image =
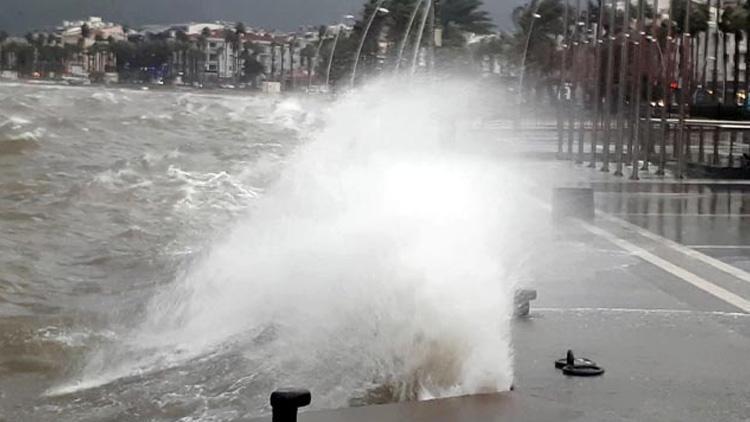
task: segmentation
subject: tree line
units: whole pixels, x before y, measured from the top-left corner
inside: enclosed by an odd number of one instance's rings
[[[750,52],[750,0],[724,4],[721,0],[692,1],[689,21],[690,35],[687,39],[687,56],[684,58],[683,39],[687,0],[659,0],[660,10],[668,5],[669,19],[657,15],[654,9],[655,0],[645,0],[645,34],[657,43],[660,54],[643,52],[647,47],[631,49],[629,62],[637,54],[650,54],[643,59],[645,64],[657,62],[657,66],[668,66],[673,78],[677,79],[678,64],[690,62],[690,90],[705,88],[720,101],[731,102],[738,93],[750,90],[750,54],[743,54],[743,43]],[[569,74],[576,63],[569,58],[563,67],[564,50],[570,51],[571,46],[563,46],[565,40],[580,41],[583,52],[576,60],[585,60],[594,56],[596,48],[608,43],[593,43],[600,10],[604,6],[603,33],[619,38],[625,29],[632,30],[637,16],[632,12],[626,26],[622,7],[616,10],[615,28],[610,28],[611,0],[584,1],[579,11],[566,0],[540,0],[531,2],[515,9],[512,16],[515,30],[486,41],[478,49],[482,54],[500,56],[503,61],[514,64],[516,69],[520,68],[524,52],[526,57],[525,68],[528,78],[540,91],[551,92],[560,81],[561,73]],[[600,77],[599,83],[603,88],[606,70],[603,66],[597,73]],[[581,22],[584,26],[574,40],[575,24]],[[631,0],[631,11],[638,11],[638,1]],[[614,55],[619,64],[620,45],[616,45]],[[658,91],[664,92],[667,88],[659,84]],[[712,7],[719,12],[711,17]],[[658,26],[650,25],[657,18]],[[593,91],[595,83],[587,88]],[[729,42],[734,39],[733,50]],[[615,75],[615,86],[619,82]],[[715,51],[713,58],[708,54]],[[712,26],[717,31],[709,31]],[[595,72],[591,67],[587,72]],[[744,71],[741,64],[744,60]]]
[[[96,35],[93,44],[87,48],[85,41],[91,37],[91,29],[83,24],[77,44],[65,44],[57,34],[26,34],[26,43],[7,42],[7,33],[0,33],[0,69],[11,65],[22,74],[64,72],[66,63],[92,60],[97,55],[114,57],[105,71],[119,73],[122,80],[142,80],[169,69],[170,74],[181,74],[187,82],[200,80],[203,74],[206,58],[206,48],[211,31],[206,27],[197,38],[183,32],[140,35],[131,35],[125,40],[117,40]],[[431,45],[436,26],[442,30],[443,47],[435,50],[434,61],[443,66],[471,66],[473,61],[467,49],[466,33],[489,34],[495,30],[488,12],[482,10],[483,0],[387,0],[381,3],[389,13],[376,16],[365,41],[361,59],[362,76],[394,66],[400,45],[411,54],[418,39],[422,40],[421,47]],[[266,49],[251,41],[245,41],[246,27],[241,23],[224,31],[225,42],[234,50],[235,81],[250,82],[261,76],[274,80],[282,80],[298,66],[322,79],[331,60],[330,83],[335,84],[350,73],[357,47],[364,34],[365,23],[374,11],[377,0],[367,0],[360,16],[354,23],[352,30],[337,34],[338,30],[321,27],[319,45],[309,44],[298,53],[299,62],[290,61],[292,69],[284,69],[285,61],[281,59],[299,46],[293,38],[288,42],[272,42],[270,47],[271,61],[270,69],[266,69],[259,57]],[[425,12],[431,15],[421,37],[413,24],[410,38],[403,40],[408,24],[414,13],[420,20]],[[383,40],[387,46],[383,53],[381,46]]]

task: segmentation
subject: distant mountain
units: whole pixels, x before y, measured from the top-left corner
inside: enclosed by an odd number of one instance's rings
[[[364,0],[0,0],[0,29],[19,35],[31,29],[43,29],[55,27],[63,20],[76,20],[89,16],[100,16],[110,21],[121,22],[133,26],[144,24],[181,22],[188,21],[241,20],[252,26],[269,29],[292,30],[302,25],[313,25],[334,22],[343,15],[359,13]],[[485,7],[493,16],[500,29],[509,29],[511,10],[524,0],[485,0]]]

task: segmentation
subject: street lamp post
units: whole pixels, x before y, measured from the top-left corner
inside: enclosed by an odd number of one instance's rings
[[[647,90],[646,94],[647,108],[645,140],[644,139],[645,147],[644,161],[642,170],[649,171],[649,165],[653,144],[653,125],[651,119],[652,111],[653,83],[655,74],[654,60],[651,59],[650,54],[652,50],[652,45],[655,43],[658,49],[658,44],[654,38],[657,32],[657,20],[655,14],[652,18],[652,22],[650,34],[642,41],[648,45],[647,52],[648,58],[647,81]],[[654,10],[659,11],[659,0],[654,0]]]
[[[413,54],[412,61],[411,74],[413,75],[416,71],[417,64],[418,58],[423,36],[428,19],[430,15],[430,9],[432,8],[433,4],[432,0],[427,0],[424,12],[420,26]]]
[[[667,12],[667,32],[665,40],[665,45],[666,51],[662,52],[660,47],[658,50],[661,55],[663,66],[663,105],[661,113],[661,141],[659,163],[656,175],[664,175],[666,166],[666,146],[669,133],[668,110],[671,105],[670,85],[671,73],[670,75],[671,65],[672,25],[672,7],[670,1]],[[657,47],[659,46],[657,41]]]
[[[534,28],[534,25],[537,19],[541,18],[538,12],[543,0],[535,0],[535,6],[532,12],[527,36],[521,64],[521,68],[519,77],[518,98],[519,118],[516,123],[520,124],[523,114],[522,108],[523,100],[524,79],[525,77],[527,57]]]
[[[591,139],[591,158],[589,167],[594,169],[596,165],[597,141],[603,125],[602,106],[601,78],[602,54],[601,50],[604,45],[602,38],[603,34],[604,15],[605,7],[605,1],[599,1],[599,13],[594,41],[595,63],[595,103],[594,115]]]
[[[612,121],[614,72],[615,50],[617,38],[615,33],[617,4],[617,0],[611,0],[610,16],[609,23],[607,69],[606,71],[607,77],[605,88],[606,92],[605,99],[605,110],[602,117],[605,121],[605,138],[603,148],[603,163],[601,169],[602,172],[609,172],[610,150],[610,146],[614,131],[612,125]]]
[[[414,24],[417,15],[422,4],[424,0],[417,0],[415,4],[414,8],[410,16],[408,24],[403,38],[401,43],[399,47],[395,69],[396,73],[400,68],[404,52]]]
[[[569,43],[571,46],[572,73],[571,78],[571,94],[569,114],[568,141],[567,150],[568,158],[573,160],[573,147],[575,132],[577,109],[577,100],[576,96],[578,87],[579,69],[579,62],[578,57],[580,50],[579,42],[580,18],[580,0],[577,0],[574,18],[574,27],[571,42]]]
[[[579,69],[580,77],[581,95],[578,110],[579,131],[578,136],[578,148],[576,164],[582,164],[583,162],[586,121],[585,117],[586,97],[586,84],[588,80],[589,69]],[[580,0],[578,0],[578,4],[579,16],[583,14],[585,19],[578,24],[580,28],[578,40],[579,48],[579,68],[580,66],[580,60],[586,60],[589,41],[589,30],[590,10],[591,4],[587,1],[587,7],[584,13],[580,6]],[[585,57],[580,57],[582,55]]]
[[[334,57],[340,37],[342,31],[344,26],[344,22],[340,22],[337,26],[337,30],[332,47],[327,66],[326,77],[325,85],[327,90],[330,90],[330,79]],[[347,15],[343,17],[346,20],[351,20],[356,19],[351,15]]]
[[[342,30],[343,25],[339,24],[337,30],[332,47],[331,54],[330,52],[329,57],[326,74],[326,79],[325,86],[326,84],[326,89],[330,89],[330,79],[333,61],[334,59],[335,53],[339,40]]]
[[[631,180],[639,180],[639,162],[641,135],[640,131],[641,113],[641,89],[642,81],[641,76],[642,48],[644,41],[644,16],[645,0],[639,0],[638,3],[637,38],[637,45],[635,63],[635,73],[634,90],[635,94],[634,99],[634,131],[631,154],[632,164]]]
[[[556,113],[557,117],[558,137],[558,158],[562,156],[563,152],[565,117],[563,111],[564,97],[564,91],[566,83],[566,71],[567,53],[569,41],[568,33],[569,35],[569,9],[568,0],[564,0],[563,34],[562,45],[560,74],[558,92],[558,101]]]
[[[679,98],[680,98],[679,113],[679,133],[677,147],[677,168],[674,176],[678,179],[683,179],[684,164],[685,156],[682,150],[685,143],[686,127],[686,115],[688,111],[686,105],[687,98],[685,93],[688,89],[689,59],[690,52],[688,46],[690,39],[690,26],[691,0],[686,0],[686,6],[684,28],[682,36],[682,59],[680,64],[682,68],[681,86]]]
[[[623,164],[623,143],[625,134],[626,114],[627,105],[626,104],[627,68],[630,32],[630,1],[626,0],[624,6],[624,11],[621,53],[621,60],[618,85],[618,118],[616,146],[615,149],[617,162],[616,167],[615,176],[622,176]]]
[[[378,0],[371,15],[365,28],[356,53],[353,66],[350,86],[353,88],[355,84],[356,74],[361,53],[367,38],[370,29],[376,17],[380,12],[387,13],[389,12],[388,9],[383,8],[382,6],[385,0]]]

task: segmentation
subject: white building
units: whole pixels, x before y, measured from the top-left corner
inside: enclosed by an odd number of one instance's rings
[[[88,20],[74,21],[63,21],[61,26],[58,28],[58,32],[64,44],[77,44],[82,37],[82,26],[87,25],[90,31],[89,36],[84,41],[84,47],[87,48],[95,43],[96,38],[100,38],[107,39],[111,37],[117,41],[125,40],[127,38],[122,25],[104,21],[101,17],[89,17]]]

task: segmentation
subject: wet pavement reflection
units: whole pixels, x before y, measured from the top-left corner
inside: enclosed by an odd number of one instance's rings
[[[593,184],[596,194],[596,204],[599,209],[659,235],[726,262],[740,266],[744,269],[750,269],[750,226],[750,184],[711,182],[647,182],[640,183],[601,182]]]

